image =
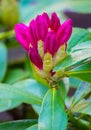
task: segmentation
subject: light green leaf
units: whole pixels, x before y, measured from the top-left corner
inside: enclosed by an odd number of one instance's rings
[[[71,37],[69,41],[68,40],[67,51],[70,52],[71,52],[72,48],[80,43],[90,40],[91,40],[91,34],[88,30],[79,28],[73,28],[72,36]]]
[[[23,80],[14,84],[13,87],[17,88],[15,89],[20,89],[24,91],[33,95],[36,95],[34,96],[40,99],[42,99],[47,91],[48,89],[48,87],[44,85],[41,84],[35,80],[31,79],[25,79],[27,80]]]
[[[22,103],[19,101],[14,100],[6,99],[2,98],[4,99],[0,98],[0,112],[1,112],[12,109],[20,105]]]
[[[87,42],[83,42],[79,44],[77,44],[74,48],[73,46],[72,51],[76,51],[86,49],[91,49],[91,41],[85,41]]]
[[[31,92],[27,92],[29,91],[21,88],[15,87],[8,85],[4,84],[0,84],[0,99],[7,100],[8,101],[9,100],[13,101],[11,100],[15,100],[19,102],[23,102],[31,104],[41,104],[42,99],[35,95],[37,94]]]
[[[0,43],[0,83],[2,81],[5,75],[7,66],[7,50],[5,45],[3,44],[5,43]]]
[[[74,78],[69,78],[69,83],[71,88],[78,88],[79,86],[82,82],[82,80]]]
[[[36,124],[26,129],[27,130],[38,130],[38,125]]]
[[[80,113],[81,113],[89,115],[91,115],[91,97],[90,99],[84,100],[81,101],[76,104],[71,110],[71,111],[77,113],[75,112]]]
[[[27,91],[34,94],[40,98],[43,99],[44,96],[48,89],[48,87],[44,85],[43,85],[36,81],[31,79],[26,79],[28,80],[21,81],[13,85],[16,87],[18,87]],[[40,104],[35,105],[37,104],[32,104],[33,109],[39,114],[41,106]]]
[[[73,99],[72,106],[70,107],[73,107],[80,101],[84,98],[90,93],[91,93],[91,85],[84,82],[79,86],[79,87],[75,93]]]
[[[61,98],[58,93],[58,91],[54,88],[52,89],[51,89],[45,94],[42,105],[41,111],[39,117],[38,126],[38,130],[66,130],[67,126],[67,116],[65,111],[63,102]]]
[[[75,68],[70,71],[67,71],[66,74],[70,77],[78,78],[87,82],[90,82],[91,84],[91,62],[89,62],[83,65],[81,65]]]
[[[65,100],[66,97],[68,93],[70,85],[69,87],[69,79],[67,78],[62,78],[64,79],[60,81],[59,84],[60,90],[60,94],[62,99]]]
[[[28,80],[25,80],[18,82],[15,84],[11,86],[12,85],[0,84],[0,112],[2,111],[11,109],[19,105],[24,102],[27,103],[31,104],[35,104],[40,105],[44,96],[44,95],[48,89],[47,87],[41,84],[36,81],[31,79],[26,79]]]
[[[83,63],[81,62],[91,57],[91,49],[82,49],[84,50],[79,50],[75,52],[74,52],[69,55],[62,61],[54,68],[54,71],[58,71],[62,69],[66,69],[67,70],[68,69],[69,70],[73,68],[73,66],[78,65],[80,64],[78,63]]]
[[[29,77],[29,73],[24,71],[25,70],[20,69],[16,69],[18,68],[9,70],[8,71],[5,77],[4,82],[5,83],[12,84],[19,81],[20,80],[22,80],[28,77]]]
[[[31,126],[37,123],[37,121],[35,120],[19,120],[17,121],[13,121],[4,123],[0,123],[0,130],[24,130],[30,126]]]

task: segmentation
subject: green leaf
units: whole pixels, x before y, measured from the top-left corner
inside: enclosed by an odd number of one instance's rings
[[[68,69],[69,70],[73,68],[73,66],[78,65],[80,64],[78,63],[82,63],[82,61],[87,59],[91,57],[91,49],[82,49],[84,50],[79,50],[75,52],[74,52],[69,55],[62,61],[54,68],[54,71],[58,71],[62,69],[66,69],[67,70]]]
[[[2,98],[4,99],[0,98],[0,112],[1,112],[12,109],[20,105],[22,103],[19,101],[14,100],[6,99]]]
[[[4,123],[0,123],[0,130],[24,130],[30,126],[31,126],[37,123],[37,121],[35,120],[20,120],[18,121],[13,121]]]
[[[2,81],[5,75],[7,66],[7,50],[5,45],[3,44],[5,43],[0,43],[0,83]]]
[[[87,42],[83,42],[79,44],[77,44],[74,48],[73,46],[72,51],[76,51],[86,49],[91,49],[91,41],[85,41]]]
[[[91,97],[90,99],[84,100],[81,101],[76,104],[71,110],[73,112],[77,113],[81,113],[89,115],[91,115]]]
[[[27,130],[38,130],[38,125],[36,124],[26,129]]]
[[[24,71],[24,70],[16,68],[17,69],[12,69],[8,70],[8,71],[5,77],[4,82],[5,83],[12,84],[20,80],[22,80],[28,77],[29,77],[29,73]],[[12,77],[12,75],[13,75],[13,76]]]
[[[79,86],[82,82],[80,79],[73,78],[69,78],[69,84],[71,85],[68,85],[72,88],[78,88]]]
[[[62,99],[65,100],[66,97],[68,93],[70,85],[69,87],[69,79],[67,78],[62,78],[64,79],[60,81],[58,85],[59,85],[60,89],[60,94]]]
[[[35,80],[33,79],[27,79],[22,81],[21,81],[14,84],[13,87],[17,88],[15,89],[20,89],[24,91],[33,95],[36,95],[34,96],[40,99],[44,99],[43,98],[48,89],[48,87],[42,84],[41,84]]]
[[[34,94],[35,95],[39,98],[43,99],[44,96],[48,89],[48,87],[44,85],[39,83],[39,82],[36,81],[31,79],[26,79],[28,80],[21,81],[13,85],[16,87],[18,87],[27,91]],[[39,114],[41,106],[41,104],[37,104],[36,106],[36,104],[32,104],[33,109]]]
[[[88,30],[79,28],[73,28],[72,36],[71,37],[69,41],[68,42],[67,51],[70,52],[74,46],[75,46],[81,43],[81,42],[85,42],[86,41],[91,40],[91,34]]]
[[[8,85],[4,84],[0,84],[0,99],[7,100],[7,101],[10,100],[10,101],[15,100],[19,102],[23,102],[31,104],[41,104],[42,99],[37,96],[36,97],[36,93],[28,92],[29,91],[22,88],[15,87]],[[32,84],[31,85],[32,87]]]
[[[73,99],[72,106],[70,107],[74,107],[76,104],[90,94],[88,93],[91,93],[91,85],[84,82],[79,86],[79,87],[75,93]]]
[[[19,105],[24,102],[27,103],[31,104],[35,104],[40,105],[44,96],[44,95],[48,89],[47,87],[41,84],[36,81],[31,79],[26,79],[28,80],[25,80],[18,82],[15,84],[11,86],[12,85],[0,84],[0,112],[2,112],[2,111],[11,109]]]
[[[66,74],[71,77],[78,78],[87,82],[90,82],[91,84],[91,62],[89,62],[83,65],[81,65],[71,70],[72,71],[67,71]]]
[[[26,72],[27,70],[31,78],[34,78],[33,72],[30,60],[28,56],[26,56],[25,64]]]
[[[38,127],[39,130],[66,130],[67,126],[67,117],[64,107],[63,100],[62,102],[60,95],[59,97],[58,91],[54,88],[51,89],[45,94],[42,105],[41,111],[39,116]]]

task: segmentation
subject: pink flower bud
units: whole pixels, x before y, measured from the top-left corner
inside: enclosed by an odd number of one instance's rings
[[[51,29],[55,31],[56,32],[60,26],[60,20],[56,14],[55,11],[54,14],[53,12],[51,16],[50,25]]]
[[[52,54],[53,57],[58,47],[58,42],[56,36],[54,32],[48,32],[48,33],[45,39],[44,46],[44,53],[49,52],[51,54]]]
[[[29,49],[30,40],[29,39],[29,32],[27,31],[28,29],[28,27],[22,23],[18,24],[16,24],[15,27],[15,32],[17,41],[19,41],[22,46],[28,51]]]
[[[43,40],[43,42],[45,38],[48,31],[48,26],[46,22],[46,21],[43,20],[41,16],[41,19],[39,15],[36,19],[35,29],[35,33],[37,37],[37,40]]]
[[[30,46],[29,51],[29,55],[31,62],[35,65],[40,69],[44,68],[43,67],[42,59],[41,58],[36,48],[31,48]]]
[[[73,20],[69,19],[63,23],[62,26],[61,25],[57,32],[57,37],[59,42],[59,46],[65,44],[63,43],[67,44],[66,43],[69,39],[71,35],[72,31],[72,21]]]

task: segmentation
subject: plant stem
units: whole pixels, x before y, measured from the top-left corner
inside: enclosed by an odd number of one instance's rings
[[[12,31],[4,32],[0,33],[0,40],[2,40],[11,36],[14,36],[14,30],[10,30]]]

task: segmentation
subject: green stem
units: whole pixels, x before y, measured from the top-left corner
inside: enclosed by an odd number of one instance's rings
[[[14,36],[14,30],[10,30],[12,31],[4,32],[0,33],[0,40],[2,40],[11,36]]]
[[[80,119],[76,119],[70,111],[68,112],[69,120],[73,123],[73,127],[74,125],[75,127],[80,129],[81,130],[91,130],[91,128],[90,124],[87,124]]]

